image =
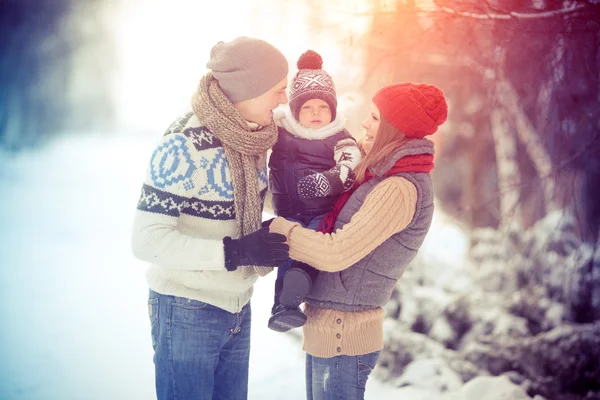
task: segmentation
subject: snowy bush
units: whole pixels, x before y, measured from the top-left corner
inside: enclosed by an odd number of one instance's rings
[[[427,262],[424,257],[418,256],[400,280],[386,309],[391,322],[386,323],[386,347],[382,353],[378,375],[396,385],[422,387],[425,383],[429,389],[440,392],[456,386],[455,376],[466,382],[477,376],[502,375],[519,385],[531,395],[550,400],[600,398],[600,311],[600,246],[584,242],[576,236],[574,217],[564,212],[552,212],[525,231],[504,232],[485,228],[472,231],[472,245],[468,259],[458,265],[442,265]],[[452,285],[451,278],[460,281],[460,285]]]

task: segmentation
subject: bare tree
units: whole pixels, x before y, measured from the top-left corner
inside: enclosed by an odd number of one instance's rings
[[[572,62],[575,36],[587,31],[597,34],[600,23],[599,5],[597,1],[579,1],[559,2],[517,0],[509,2],[492,1],[472,2],[453,0],[436,0],[434,7],[423,8],[398,0],[396,14],[387,10],[374,9],[374,27],[372,37],[367,42],[371,48],[367,63],[369,90],[392,80],[425,80],[439,84],[450,97],[468,101],[468,94],[487,98],[483,111],[487,113],[487,123],[475,127],[477,134],[472,140],[484,140],[487,125],[495,143],[499,143],[499,121],[503,120],[504,130],[515,132],[514,160],[518,163],[520,176],[514,178],[508,191],[507,178],[498,173],[497,199],[504,205],[497,209],[497,222],[504,220],[503,213],[510,208],[502,198],[511,197],[505,193],[519,191],[524,221],[527,227],[550,211],[569,206],[564,185],[558,185],[560,160],[569,154],[569,146],[559,147],[556,142],[567,139],[564,130],[571,122],[558,122],[557,105],[569,90],[569,80],[580,79],[569,75],[566,63]],[[471,213],[482,207],[489,208],[493,199],[476,188],[472,197]],[[461,101],[451,104],[451,121],[473,118],[473,114],[463,113]],[[594,78],[585,78],[600,90],[597,67]],[[512,147],[500,145],[501,149],[492,149],[496,157]],[[494,48],[501,48],[506,56],[499,60],[494,55]],[[494,96],[490,98],[487,86],[492,84]],[[574,37],[568,41],[564,40],[566,34]],[[447,143],[445,137],[435,139]],[[464,193],[474,191],[465,187]],[[499,118],[499,113],[505,114],[505,118]]]
[[[497,84],[498,100],[510,114],[517,132],[518,137],[526,149],[528,154],[536,169],[544,189],[545,213],[558,208],[555,202],[555,184],[551,174],[552,170],[552,166],[548,152],[541,143],[539,136],[534,127],[520,103],[519,98],[514,88],[504,76],[500,74]]]
[[[504,110],[500,108],[495,108],[491,114],[491,129],[495,144],[495,152],[496,164],[498,172],[498,180],[500,199],[500,229],[504,231],[519,231],[522,227],[522,215],[519,190],[520,186],[520,173],[517,160],[516,141],[513,131],[508,123]]]

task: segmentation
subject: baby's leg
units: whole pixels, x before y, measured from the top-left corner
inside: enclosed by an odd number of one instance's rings
[[[285,274],[282,280],[280,293],[278,299],[279,305],[273,308],[272,315],[268,324],[269,328],[279,332],[285,332],[291,329],[303,326],[306,322],[306,315],[300,310],[299,305],[302,303],[309,292],[312,284],[309,274],[302,269],[292,266]]]
[[[283,280],[283,285],[280,296],[280,304],[287,308],[294,308],[299,307],[309,293],[312,286],[312,279],[310,274],[305,269],[307,268],[301,268],[300,262],[294,262],[292,267],[285,274]]]
[[[276,307],[280,304],[279,299],[283,286],[283,281],[285,274],[291,267],[293,263],[293,260],[289,260],[277,268],[277,277],[275,282],[274,295],[274,303],[272,309],[272,315],[275,311]]]

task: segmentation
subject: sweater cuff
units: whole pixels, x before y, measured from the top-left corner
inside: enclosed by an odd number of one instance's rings
[[[289,221],[282,217],[278,217],[273,220],[274,221],[270,224],[269,229],[271,233],[277,233],[285,235],[289,242],[291,230],[297,226],[302,226],[298,223]]]

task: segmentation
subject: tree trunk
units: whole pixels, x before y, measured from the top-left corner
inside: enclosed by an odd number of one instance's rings
[[[545,207],[545,214],[550,211],[558,209],[555,199],[555,184],[554,179],[551,175],[552,169],[552,164],[549,156],[533,126],[520,104],[519,97],[511,83],[506,80],[502,75],[497,83],[498,97],[501,104],[510,114],[514,120],[517,136],[526,149],[528,154],[531,159],[541,181],[544,193]]]
[[[497,108],[492,111],[491,120],[491,129],[495,145],[495,151],[498,179],[500,210],[500,219],[499,228],[503,230],[517,231],[523,227],[521,207],[519,203],[520,193],[520,172],[517,157],[516,144],[516,140],[512,129],[507,122],[503,110]]]

